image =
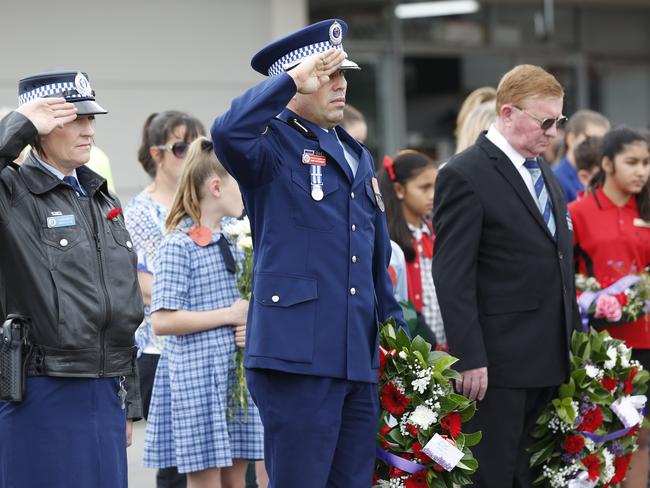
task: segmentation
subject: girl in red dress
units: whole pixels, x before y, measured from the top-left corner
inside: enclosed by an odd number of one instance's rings
[[[636,131],[624,127],[611,130],[603,138],[600,153],[600,169],[592,181],[589,194],[568,206],[574,229],[574,245],[576,260],[576,271],[596,278],[604,289],[624,276],[641,271],[650,264],[650,187],[648,183],[650,168],[648,144],[644,137]],[[650,316],[646,315],[633,322],[606,328],[612,337],[623,340],[633,350],[632,359],[639,361],[646,369],[650,367]],[[639,449],[633,456],[627,478],[622,487],[648,487],[648,429],[641,429],[638,440]]]

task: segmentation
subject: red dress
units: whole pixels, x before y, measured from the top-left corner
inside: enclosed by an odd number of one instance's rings
[[[573,223],[574,233],[574,246],[576,253],[576,272],[595,277],[603,287],[607,287],[619,279],[631,273],[639,272],[650,264],[650,223],[642,220],[639,215],[635,196],[631,198],[623,207],[619,207],[609,200],[600,187],[597,191],[571,203],[568,208]],[[611,336],[625,341],[628,346],[641,349],[650,349],[650,316],[646,315],[634,322],[607,328]]]

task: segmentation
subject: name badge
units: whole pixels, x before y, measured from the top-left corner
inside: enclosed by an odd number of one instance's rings
[[[637,227],[648,228],[650,228],[650,222],[639,218],[635,218],[633,221],[633,225]]]
[[[47,227],[52,228],[67,227],[76,225],[76,220],[73,214],[65,215],[54,216],[47,218]]]
[[[327,161],[325,156],[313,150],[304,149],[302,157],[302,163],[305,164],[321,166],[326,166],[326,161]]]

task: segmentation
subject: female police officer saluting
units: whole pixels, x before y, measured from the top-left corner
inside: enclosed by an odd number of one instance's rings
[[[141,410],[135,361],[134,332],[142,318],[143,307],[136,277],[136,257],[119,209],[119,200],[107,190],[106,180],[84,166],[89,157],[94,134],[94,115],[107,113],[96,101],[86,75],[77,71],[40,74],[19,81],[19,108],[0,121],[0,273],[4,286],[0,298],[4,312],[28,317],[31,352],[26,364],[26,391],[22,402],[0,401],[0,488],[61,487],[127,487],[126,446],[130,442],[131,420],[139,418]],[[34,147],[20,167],[10,163],[27,143]]]

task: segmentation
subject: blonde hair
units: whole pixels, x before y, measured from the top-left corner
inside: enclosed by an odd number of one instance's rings
[[[208,178],[215,176],[222,178],[229,177],[228,173],[218,160],[214,152],[212,142],[204,137],[199,137],[190,144],[182,173],[166,223],[166,230],[170,232],[176,229],[186,217],[190,217],[194,225],[200,225],[200,205],[202,197],[202,187]]]
[[[464,124],[465,119],[472,110],[483,103],[496,99],[496,88],[489,86],[484,86],[476,89],[469,94],[465,99],[462,104],[457,117],[456,122],[455,136],[458,137],[460,133],[461,128]]]
[[[526,99],[531,97],[560,98],[564,97],[564,91],[562,87],[555,77],[540,67],[534,65],[525,64],[517,66],[505,74],[501,79],[497,87],[496,108],[497,114],[505,104],[512,104],[518,106]]]
[[[454,152],[457,154],[475,143],[477,138],[482,131],[487,130],[496,118],[496,104],[495,100],[490,100],[475,107],[468,112],[463,123],[458,130],[456,151]]]

